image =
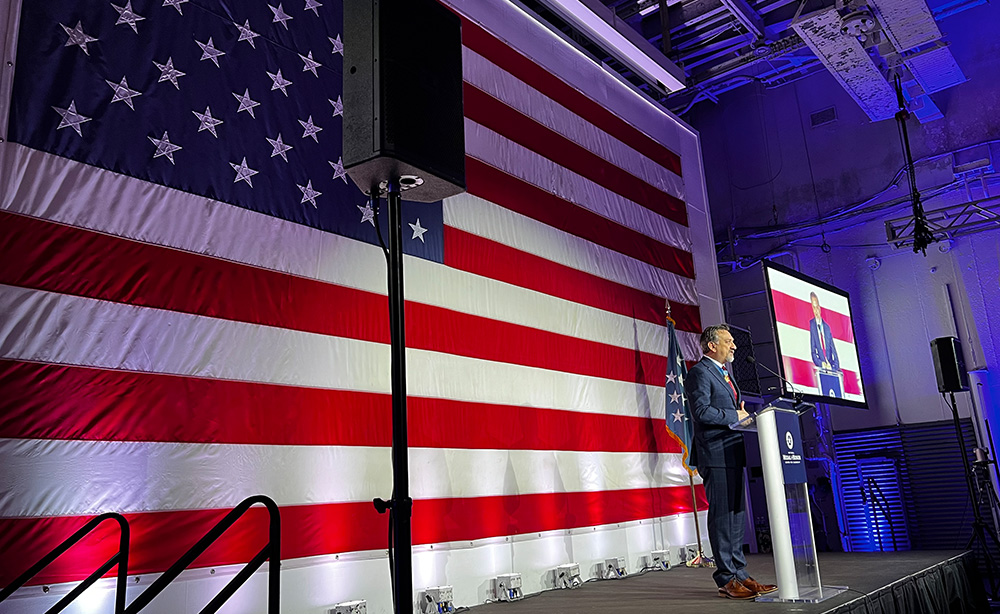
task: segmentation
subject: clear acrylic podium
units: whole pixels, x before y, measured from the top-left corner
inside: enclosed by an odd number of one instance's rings
[[[755,600],[765,602],[820,602],[846,591],[847,587],[823,586],[815,548],[799,421],[800,412],[813,406],[786,399],[777,399],[754,415],[731,425],[734,430],[754,431],[758,434],[778,591],[768,595],[758,596]]]

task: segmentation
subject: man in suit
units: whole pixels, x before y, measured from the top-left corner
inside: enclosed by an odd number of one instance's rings
[[[813,361],[816,366],[829,371],[840,371],[839,360],[834,343],[830,326],[822,318],[822,313],[818,297],[815,292],[810,292],[810,298],[814,318],[810,320],[810,330],[811,352]]]
[[[691,461],[702,477],[708,502],[708,533],[717,568],[713,576],[719,588],[719,596],[734,599],[748,599],[777,590],[777,586],[758,583],[748,575],[743,550],[746,506],[744,484],[745,450],[742,434],[729,428],[731,424],[748,417],[739,393],[724,364],[733,360],[736,345],[726,324],[707,327],[701,336],[700,341],[704,357],[690,369],[686,382],[686,391],[693,420],[694,443]]]

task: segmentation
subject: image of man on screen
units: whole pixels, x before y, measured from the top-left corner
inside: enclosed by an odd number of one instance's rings
[[[811,351],[813,361],[816,366],[828,371],[840,371],[839,359],[836,351],[830,326],[823,320],[818,295],[811,291],[810,296],[814,318],[810,320],[810,329]]]
[[[810,334],[812,359],[816,368],[816,378],[821,395],[839,398],[843,398],[843,387],[842,374],[838,356],[829,324],[823,320],[822,313],[818,297],[815,292],[810,292],[810,298],[814,317],[810,321]]]

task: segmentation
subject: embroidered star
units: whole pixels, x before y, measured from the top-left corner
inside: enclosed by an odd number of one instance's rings
[[[255,120],[254,107],[259,106],[259,102],[254,101],[250,98],[248,89],[245,89],[245,93],[242,95],[235,93],[232,94],[239,102],[239,108],[236,112],[247,111]]]
[[[302,126],[304,128],[304,132],[302,138],[312,137],[317,144],[318,142],[317,133],[324,129],[314,124],[311,114],[307,121],[297,120]]]
[[[96,42],[98,39],[85,34],[82,28],[82,21],[78,21],[77,25],[71,29],[67,25],[59,24],[69,37],[64,46],[78,45],[89,57],[89,51],[87,48],[87,43]]]
[[[112,7],[119,13],[119,17],[115,24],[115,25],[119,25],[123,23],[130,25],[134,32],[138,34],[136,22],[146,19],[145,18],[135,13],[132,8],[131,4],[131,0],[128,0],[124,6],[120,7],[112,3]]]
[[[166,7],[167,6],[172,6],[176,9],[179,14],[183,15],[181,4],[188,2],[190,0],[164,0],[162,6]]]
[[[269,5],[268,6],[274,15],[272,23],[280,23],[284,26],[287,31],[288,27],[287,22],[288,21],[294,18],[286,14],[283,10],[282,4],[281,3],[276,7]]]
[[[304,203],[308,201],[314,208],[318,208],[315,202],[316,198],[322,194],[321,192],[314,190],[311,184],[311,180],[308,181],[306,186],[303,186],[296,184],[299,189],[304,193],[300,204]]]
[[[311,71],[314,75],[318,77],[318,72],[317,74],[316,68],[322,66],[320,63],[315,61],[312,56],[311,50],[306,56],[298,55],[304,62],[303,72],[307,71]]]
[[[141,92],[130,89],[126,80],[126,77],[123,76],[121,82],[117,84],[106,79],[106,83],[114,90],[114,94],[111,103],[119,101],[124,101],[133,111],[134,109],[132,98],[141,94]]]
[[[413,236],[412,234],[411,240],[416,239],[420,239],[422,243],[425,243],[425,240],[423,236],[426,233],[428,229],[421,227],[419,218],[417,218],[416,224],[409,223],[409,225],[413,231]]]
[[[270,77],[273,83],[271,90],[280,89],[285,96],[288,96],[286,89],[287,86],[292,84],[292,82],[284,78],[281,73],[280,68],[275,75],[266,71],[268,76]]]
[[[218,138],[216,130],[216,126],[221,125],[224,121],[214,118],[211,113],[210,107],[206,105],[206,109],[204,113],[199,113],[196,111],[191,111],[200,121],[198,132],[208,130],[214,137]]]
[[[200,61],[210,60],[218,67],[220,66],[218,58],[226,53],[214,47],[213,39],[210,36],[206,44],[196,40],[195,41],[203,52]]]
[[[339,157],[337,162],[327,161],[333,167],[334,171],[333,179],[341,178],[346,185],[347,179],[346,172],[343,165],[342,158],[343,157]]]
[[[679,353],[676,358],[676,363],[677,361],[678,366],[682,366],[683,362],[683,358]]]
[[[60,123],[57,127],[57,130],[68,126],[74,129],[78,135],[82,137],[82,132],[80,126],[83,122],[91,121],[91,118],[80,115],[77,111],[75,105],[75,101],[71,101],[69,107],[65,109],[56,107],[51,107],[62,116]]]
[[[293,147],[284,143],[282,139],[280,132],[275,140],[265,137],[272,146],[273,150],[271,154],[272,159],[275,156],[280,155],[286,163],[288,161],[286,152],[292,149]]]
[[[673,373],[669,373],[666,375],[666,379],[667,383],[676,383],[677,377],[677,375]]]
[[[678,385],[683,386],[684,382],[683,376],[679,374],[678,373],[677,379],[678,377]]]
[[[185,76],[185,73],[174,68],[172,61],[172,57],[168,57],[167,64],[160,64],[154,61],[154,66],[155,64],[162,73],[157,82],[170,81],[179,91],[178,77]]]
[[[174,144],[169,141],[168,132],[165,130],[161,139],[156,139],[153,137],[148,137],[151,142],[156,146],[156,151],[153,156],[154,159],[165,155],[169,161],[174,165],[174,160],[173,153],[183,148],[182,147]]]
[[[674,392],[669,395],[671,403],[679,403],[680,401],[680,394],[676,392]]]
[[[254,38],[261,36],[251,30],[249,24],[249,20],[247,19],[244,25],[234,24],[240,31],[240,35],[237,41],[247,41],[255,50]]]
[[[373,227],[375,226],[374,217],[374,210],[370,202],[366,202],[365,206],[356,206],[362,212],[362,216],[361,223],[369,222]]]
[[[252,188],[252,183],[251,178],[259,172],[252,169],[247,166],[245,156],[240,164],[230,163],[231,167],[237,172],[236,177],[234,180],[234,184],[240,181],[244,181]]]
[[[674,418],[674,422],[682,422],[687,418],[679,407],[672,415]]]
[[[338,99],[335,101],[328,99],[333,107],[333,115],[334,117],[343,115],[343,108],[342,97],[338,95]]]
[[[343,56],[343,44],[339,34],[334,38],[327,37],[333,46],[332,53],[339,54]]]
[[[318,18],[318,8],[324,6],[316,0],[305,0],[305,6],[304,10],[312,10]]]

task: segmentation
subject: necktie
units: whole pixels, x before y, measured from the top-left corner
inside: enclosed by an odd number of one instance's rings
[[[825,336],[822,324],[822,322],[818,323],[819,335],[823,360],[827,360],[827,355],[825,345]]]
[[[727,368],[724,365],[722,368],[724,376],[726,382],[729,386],[734,396],[734,398],[738,398],[738,394],[736,389],[729,375]]]

